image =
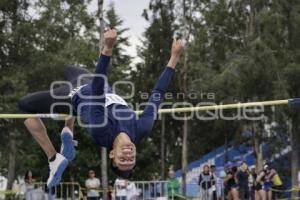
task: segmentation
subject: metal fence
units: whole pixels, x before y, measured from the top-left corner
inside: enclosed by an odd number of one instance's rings
[[[77,200],[82,199],[81,190],[81,188],[79,184],[75,182],[63,182],[58,185],[50,190],[48,189],[47,188],[46,183],[42,182],[38,182],[36,183],[35,183],[29,188],[24,187],[23,189],[20,188],[16,190],[6,191],[2,193],[0,199],[5,199],[9,198],[11,200],[21,200],[25,199],[34,200]]]
[[[205,200],[212,200],[222,198],[224,199],[225,195],[224,192],[224,188],[223,179],[222,179],[215,177],[215,179],[205,180],[203,180],[199,183],[201,184],[195,183],[190,183],[186,185],[188,192],[189,196],[196,197],[200,197],[200,199]]]
[[[42,182],[36,182],[31,188],[24,191],[11,191],[10,193],[2,194],[5,196],[15,200],[22,200],[26,198],[26,197],[31,200],[80,200],[85,199],[84,197],[86,193],[86,189],[80,186],[80,184],[76,182],[63,182],[58,185],[50,190],[47,188],[46,183]],[[137,194],[134,200],[168,200],[168,194],[167,181],[133,181],[136,188]],[[112,190],[114,191],[110,191],[112,199],[116,199],[116,190]],[[99,193],[102,194],[104,190],[98,190]]]
[[[141,200],[145,200],[164,199],[168,199],[167,181],[134,181],[139,193],[138,199]]]
[[[51,189],[47,189],[46,183],[40,182],[39,183],[35,183],[36,192],[42,193],[44,194],[44,199],[46,200],[50,200],[54,199],[59,200],[78,200],[80,199],[81,189],[81,185],[80,187],[79,183],[73,182],[63,182]]]

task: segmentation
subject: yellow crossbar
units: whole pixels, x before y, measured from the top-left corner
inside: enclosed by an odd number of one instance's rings
[[[194,107],[171,108],[164,109],[160,109],[159,112],[160,114],[175,113],[184,113],[201,111],[214,110],[220,110],[229,109],[242,108],[260,106],[261,106],[284,105],[289,104],[289,99],[288,99],[283,100],[263,101],[257,102],[237,103],[233,104],[215,105],[202,106]],[[9,119],[40,118],[45,118],[64,119],[70,117],[69,115],[63,114],[0,114],[0,119]],[[144,111],[141,110],[137,111],[134,112],[139,115]]]

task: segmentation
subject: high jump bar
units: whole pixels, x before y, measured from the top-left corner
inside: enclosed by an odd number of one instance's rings
[[[171,108],[163,109],[159,109],[158,113],[160,114],[175,113],[184,113],[200,111],[217,110],[221,110],[239,108],[243,108],[259,106],[263,106],[284,105],[289,105],[300,104],[300,98],[295,98],[291,99],[280,100],[264,101],[255,102],[239,103],[229,104],[217,105],[213,105],[203,106],[191,107]],[[36,118],[49,118],[64,119],[70,117],[70,115],[64,114],[0,114],[0,119],[15,119]],[[141,110],[137,111],[134,112],[139,115],[144,111]]]

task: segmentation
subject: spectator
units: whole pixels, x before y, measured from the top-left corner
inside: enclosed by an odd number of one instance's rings
[[[213,200],[217,200],[217,188],[216,183],[218,178],[216,174],[216,166],[214,165],[210,165],[210,171],[212,178],[213,176],[212,188],[211,186],[212,194],[212,198]]]
[[[177,194],[179,194],[179,182],[177,178],[175,176],[175,172],[171,169],[170,168],[168,176],[169,174],[169,176],[167,180],[167,184],[168,192],[169,199],[177,199]]]
[[[255,166],[254,166],[250,168],[250,171],[248,179],[249,192],[249,196],[250,200],[255,200],[255,184],[257,176],[256,170]]]
[[[201,172],[199,176],[199,181],[198,183],[200,187],[200,199],[203,200],[212,200],[213,195],[212,194],[212,186],[215,182],[214,178],[211,173],[210,175],[209,167],[208,165],[204,165],[202,174]]]
[[[239,196],[241,200],[248,200],[249,198],[249,190],[248,179],[249,175],[248,168],[247,164],[244,161],[239,168],[238,171],[236,175],[238,184],[239,192]]]
[[[20,196],[21,195],[20,184],[19,184],[17,179],[15,179],[12,186],[12,191],[14,191],[16,195],[16,196]]]
[[[129,181],[128,180],[126,189],[127,191],[127,200],[138,200],[139,193],[138,192],[136,186],[134,182]]]
[[[264,200],[265,198],[265,193],[263,189],[263,182],[265,174],[263,169],[262,171],[257,174],[257,177],[255,183],[255,189],[256,193],[255,198],[257,200]]]
[[[224,180],[225,189],[227,194],[227,198],[230,200],[239,200],[239,196],[237,180],[236,177],[237,169],[232,163],[228,163],[226,166],[226,176]]]
[[[118,200],[127,200],[127,189],[126,191],[127,185],[127,180],[123,179],[122,179],[117,178],[115,182],[115,199]]]
[[[34,191],[35,185],[34,187],[35,179],[33,179],[32,173],[31,171],[27,171],[25,174],[25,188],[26,186],[25,195],[25,199],[28,200],[36,200],[35,193],[35,189]]]
[[[272,200],[272,180],[275,175],[276,174],[278,173],[267,164],[264,165],[263,176],[263,189],[265,194],[265,198],[269,200]]]
[[[24,176],[18,176],[16,180],[14,182],[12,188],[13,191],[16,192],[16,197],[17,195],[20,199],[24,199],[25,197],[26,188],[25,183]],[[1,196],[0,198],[1,200]]]
[[[95,172],[92,170],[90,170],[89,173],[89,178],[85,181],[85,185],[87,190],[87,200],[99,200],[100,198],[99,192],[98,191],[100,188],[100,181],[96,176]]]
[[[283,184],[281,179],[278,173],[276,172],[277,173],[273,176],[272,181],[272,189],[274,189],[273,191],[273,195],[272,195],[274,199],[278,199],[281,198],[281,192],[276,191],[279,190],[283,190],[284,188],[283,189]],[[275,171],[274,168],[273,170]]]
[[[5,192],[7,188],[7,182],[8,182],[6,178],[3,176],[2,175],[0,171],[0,198],[0,199],[4,199],[5,197],[6,196],[2,193],[1,192]]]
[[[224,184],[224,180],[226,176],[226,173],[223,168],[219,173],[218,175],[218,179],[216,181],[217,195],[217,199],[220,200],[224,200],[225,198],[225,193],[224,188],[225,190]]]
[[[112,200],[115,199],[113,191],[114,191],[113,183],[110,179],[108,189],[108,200]]]

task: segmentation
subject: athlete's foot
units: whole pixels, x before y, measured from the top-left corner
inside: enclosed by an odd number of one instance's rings
[[[75,157],[75,150],[73,138],[73,134],[71,130],[67,127],[64,127],[61,133],[61,141],[62,143],[60,152],[68,161],[72,161]]]
[[[59,184],[60,181],[63,173],[66,168],[68,164],[68,160],[62,155],[58,153],[55,155],[55,159],[53,161],[49,162],[49,166],[50,170],[49,177],[47,181],[47,187],[49,188],[54,187]]]

